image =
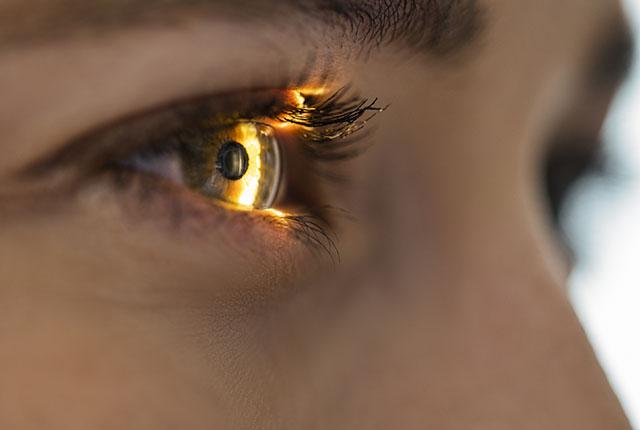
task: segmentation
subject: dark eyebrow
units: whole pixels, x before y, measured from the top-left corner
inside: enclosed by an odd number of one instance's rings
[[[245,22],[253,18],[263,21],[274,21],[280,25],[284,16],[296,18],[292,13],[298,12],[301,17],[329,27],[332,33],[337,34],[365,49],[382,45],[399,43],[414,50],[440,55],[452,53],[470,44],[482,27],[482,14],[477,0],[276,0],[171,0],[8,0],[0,6],[0,47],[13,49],[35,44],[50,43],[57,39],[78,36],[99,35],[135,26],[180,25],[187,18],[238,20]]]

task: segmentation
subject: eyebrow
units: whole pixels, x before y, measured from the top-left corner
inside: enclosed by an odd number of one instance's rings
[[[59,39],[100,35],[132,27],[177,25],[183,23],[185,18],[220,19],[245,22],[249,19],[281,23],[283,16],[296,17],[290,12],[298,12],[301,18],[309,18],[364,49],[393,44],[399,44],[414,51],[443,56],[456,52],[471,44],[483,26],[483,14],[477,0],[279,0],[275,5],[273,0],[14,0],[7,0],[0,7],[0,49],[16,49],[24,46],[51,43]]]

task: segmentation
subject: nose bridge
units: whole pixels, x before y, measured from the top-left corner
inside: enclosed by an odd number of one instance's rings
[[[536,238],[536,233],[526,217],[508,211],[506,203],[503,210],[495,210],[493,217],[484,219],[481,210],[471,214],[471,207],[457,219],[438,219],[433,222],[442,229],[423,229],[405,238],[413,243],[413,250],[405,253],[404,269],[397,271],[393,281],[388,282],[399,296],[398,312],[389,314],[399,322],[388,334],[399,367],[411,357],[416,368],[407,370],[403,377],[423,404],[434,408],[433,414],[441,417],[433,428],[474,428],[477,422],[494,422],[496,428],[626,429],[630,427],[599,365],[568,299],[565,289],[552,274]],[[435,216],[424,208],[426,216]]]
[[[489,275],[467,273],[466,279],[446,273],[429,279],[414,278],[414,288],[406,288],[397,297],[382,299],[376,323],[365,326],[354,351],[366,352],[366,358],[360,354],[354,382],[350,379],[348,396],[355,405],[354,410],[369,410],[367,420],[390,425],[374,428],[429,428],[450,429],[473,428],[510,429],[628,429],[629,425],[597,362],[562,290],[541,273],[500,273],[496,271]]]
[[[361,349],[369,351],[358,380],[368,380],[368,390],[379,393],[394,412],[391,419],[383,413],[378,419],[389,419],[389,428],[424,428],[455,429],[466,428],[517,429],[628,429],[629,425],[591,349],[563,288],[549,269],[541,244],[542,222],[530,213],[534,190],[526,190],[518,181],[517,166],[506,166],[502,172],[491,172],[483,176],[473,162],[467,163],[469,170],[459,172],[427,162],[428,168],[415,168],[408,162],[395,178],[384,177],[384,182],[397,181],[403,185],[388,185],[408,192],[392,196],[394,203],[387,205],[386,225],[381,229],[386,252],[378,257],[386,260],[373,265],[380,275],[376,283],[380,295],[374,323],[365,326],[368,334],[359,339],[369,339]],[[378,411],[374,406],[379,399],[368,397],[355,387],[352,397],[361,401],[360,407]]]
[[[356,404],[355,410],[367,410],[377,428],[423,428],[456,429],[462,428],[521,429],[624,429],[631,428],[596,359],[570,304],[564,288],[552,274],[540,244],[540,232],[525,196],[535,194],[530,190],[525,194],[516,180],[515,166],[492,177],[479,175],[480,169],[457,173],[438,166],[421,170],[408,163],[398,176],[381,181],[402,183],[407,193],[393,195],[394,203],[387,205],[386,224],[380,240],[386,252],[377,255],[376,279],[361,279],[374,297],[362,315],[376,315],[375,320],[362,324],[353,351],[358,370],[347,391]],[[492,189],[490,184],[499,179],[501,187]],[[386,406],[383,410],[377,404],[382,398]],[[378,425],[388,419],[388,427]],[[367,350],[366,360],[359,354]]]

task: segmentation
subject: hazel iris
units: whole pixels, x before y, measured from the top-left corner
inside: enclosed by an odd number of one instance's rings
[[[274,129],[268,125],[256,122],[239,121],[234,124],[220,128],[197,130],[179,136],[181,151],[181,162],[184,181],[189,187],[210,198],[233,205],[239,209],[269,209],[273,204],[279,191],[282,172],[281,152]]]

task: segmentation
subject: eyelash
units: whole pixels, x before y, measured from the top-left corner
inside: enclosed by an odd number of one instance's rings
[[[216,98],[195,100],[159,110],[155,122],[152,114],[148,114],[129,121],[121,121],[125,126],[106,127],[104,132],[99,132],[78,140],[59,153],[35,165],[30,171],[41,174],[52,168],[85,166],[85,172],[81,172],[81,179],[103,172],[109,175],[120,190],[135,184],[144,196],[148,196],[161,182],[147,174],[128,168],[120,162],[136,155],[169,153],[177,149],[171,138],[175,133],[209,126],[213,128],[239,121],[264,121],[279,127],[295,126],[293,135],[297,144],[301,146],[301,155],[308,157],[311,173],[322,173],[321,169],[315,169],[318,163],[329,163],[351,159],[363,151],[356,143],[362,140],[363,134],[359,133],[373,116],[387,109],[376,105],[377,99],[370,100],[359,97],[345,87],[327,95],[309,95],[303,90],[253,91],[237,96],[220,96],[223,106],[216,106]],[[304,208],[307,213],[273,217],[267,213],[253,215],[287,228],[293,237],[306,244],[311,249],[329,255],[335,263],[339,257],[329,218],[340,212],[326,206]],[[167,200],[178,218],[183,211],[176,209],[176,202]],[[94,151],[82,152],[91,146],[98,148]],[[130,143],[123,147],[124,136]],[[182,223],[181,219],[174,219],[173,223]],[[336,179],[329,175],[323,174],[325,178]],[[177,200],[174,195],[170,200]]]
[[[349,160],[359,155],[363,150],[355,146],[364,138],[363,134],[357,135],[375,115],[382,112],[388,108],[377,106],[378,99],[367,99],[351,94],[348,87],[343,87],[326,97],[312,96],[306,99],[307,103],[302,106],[287,102],[283,103],[274,97],[264,108],[247,110],[249,113],[231,115],[231,122],[243,120],[250,121],[268,121],[285,126],[290,125],[299,127],[298,143],[303,145],[304,153],[312,160],[318,162],[332,162]],[[135,149],[135,152],[151,151],[156,152],[171,151],[170,145],[153,143]],[[201,127],[201,124],[192,125],[188,124],[193,118],[185,117],[175,128],[189,131],[191,127]],[[323,174],[324,178],[336,179],[334,176]],[[305,92],[294,91],[298,97]],[[314,173],[322,174],[318,169]],[[204,116],[201,111],[198,116]],[[203,111],[209,110],[205,106]]]
[[[362,141],[363,134],[354,135],[363,130],[371,119],[388,108],[388,106],[382,107],[377,105],[378,98],[368,99],[349,95],[349,87],[343,87],[324,99],[313,100],[313,103],[300,107],[287,107],[277,116],[277,120],[292,124],[303,128],[302,139],[305,153],[313,160],[321,162],[330,162],[350,160],[360,155],[364,149],[356,144]],[[329,170],[316,169],[314,173],[328,180],[342,182],[345,178],[340,176]]]
[[[282,113],[278,115],[276,119],[306,128],[308,132],[304,135],[306,140],[313,144],[322,144],[346,138],[361,130],[372,117],[386,109],[376,106],[378,99],[363,99],[356,96],[348,96],[348,88],[344,87],[323,100],[321,99],[314,103],[301,106],[285,108]],[[366,114],[372,112],[368,118],[363,119]]]
[[[254,109],[248,109],[242,114],[236,113],[225,117],[227,122],[248,121],[267,121],[285,126],[290,125],[300,127],[298,137],[307,154],[317,161],[335,161],[351,159],[361,152],[354,150],[353,145],[361,140],[362,135],[354,137],[356,133],[360,132],[375,115],[384,111],[387,107],[377,107],[377,98],[371,100],[350,94],[348,87],[343,87],[325,98],[312,96],[304,106],[298,106],[273,98],[265,107]],[[192,128],[202,127],[202,121],[197,118],[210,118],[209,107],[196,101],[191,107],[188,103],[185,109],[199,111],[195,116],[177,112],[178,122],[173,128],[188,131]],[[133,148],[132,153],[170,149],[166,145],[153,143]],[[160,141],[170,136],[176,130],[171,130],[163,137],[154,139]],[[217,127],[225,124],[218,122]],[[299,95],[303,92],[294,91]]]

